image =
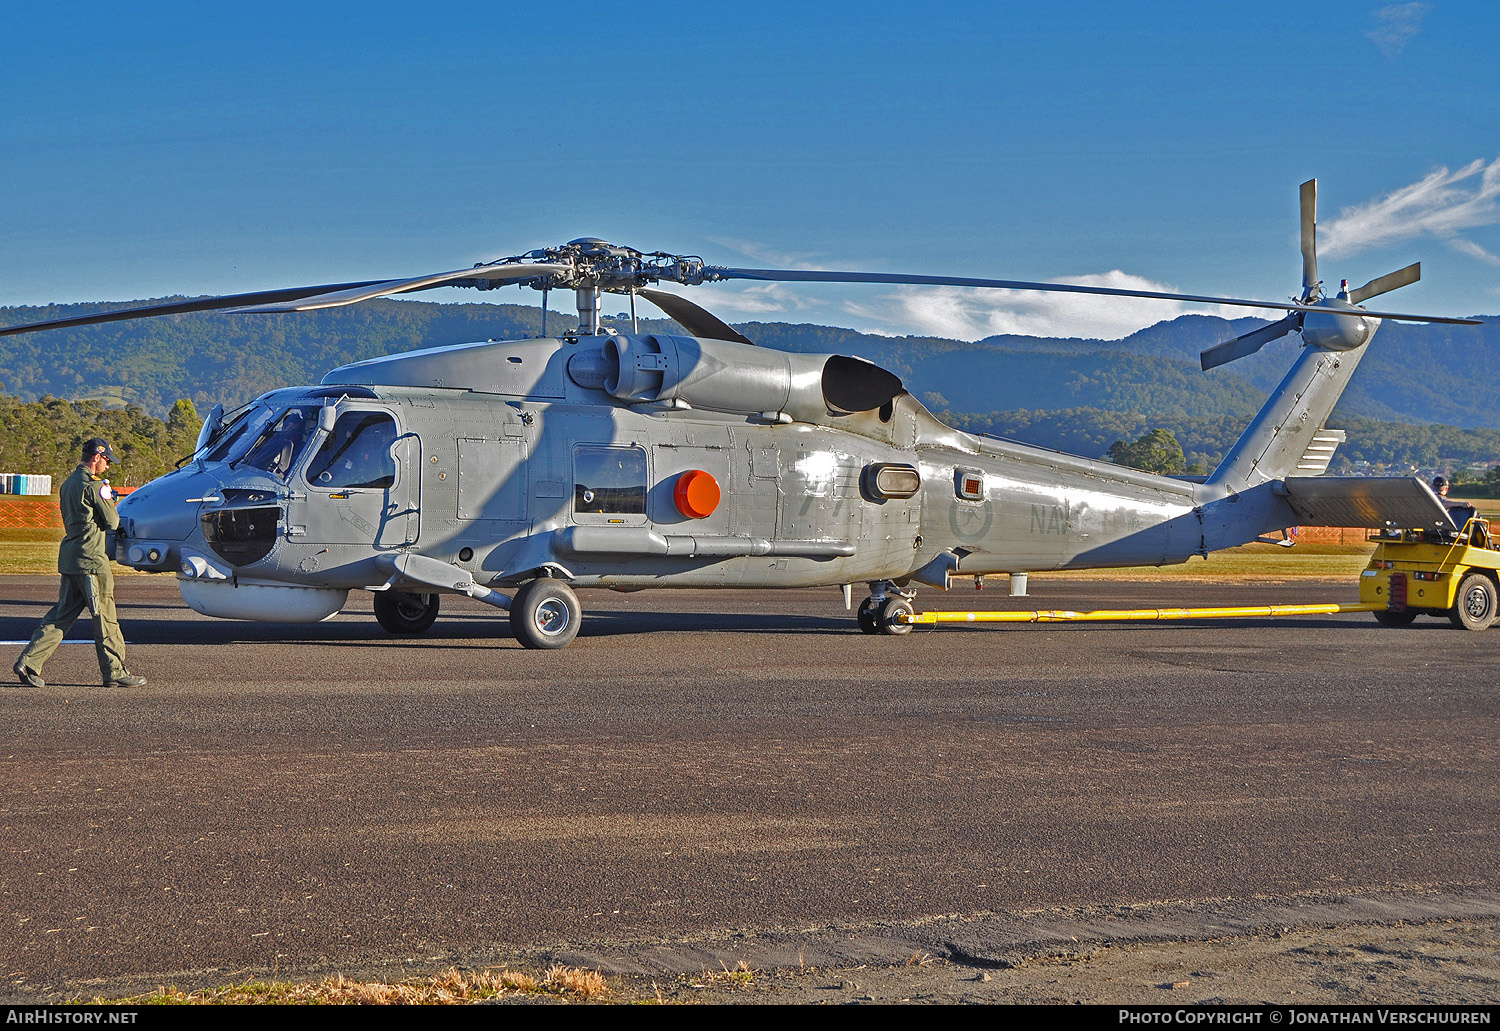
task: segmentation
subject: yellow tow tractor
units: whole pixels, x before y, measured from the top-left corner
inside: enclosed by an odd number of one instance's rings
[[[1495,624],[1500,605],[1500,552],[1487,524],[1470,506],[1452,505],[1448,507],[1454,529],[1382,529],[1371,538],[1379,543],[1360,579],[1360,600],[1364,603],[1385,605],[1373,613],[1382,626],[1409,626],[1418,615],[1446,616],[1457,626],[1478,632]]]

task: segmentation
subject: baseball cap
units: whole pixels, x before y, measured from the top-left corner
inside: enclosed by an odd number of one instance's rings
[[[82,457],[85,462],[91,461],[96,455],[101,454],[111,463],[117,463],[118,460],[107,441],[102,438],[95,437],[85,442],[82,448]]]

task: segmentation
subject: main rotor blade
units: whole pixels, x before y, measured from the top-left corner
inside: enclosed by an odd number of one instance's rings
[[[708,311],[679,295],[665,291],[641,287],[636,292],[676,321],[693,336],[751,344],[752,342]]]
[[[1316,204],[1317,180],[1313,179],[1302,184],[1300,190],[1301,246],[1303,261],[1303,298],[1311,297],[1310,291],[1317,286],[1318,280],[1316,249]]]
[[[1373,280],[1361,287],[1350,292],[1350,302],[1357,304],[1364,300],[1419,281],[1420,277],[1420,263],[1414,263],[1406,267]]]
[[[530,279],[563,271],[571,271],[571,266],[553,263],[482,266],[409,279],[384,281],[357,285],[352,288],[305,296],[282,303],[261,304],[233,309],[230,313],[275,313],[317,310],[348,305],[393,294],[412,292],[445,286],[456,280],[481,279],[495,281],[512,281]]]
[[[1290,332],[1300,329],[1303,318],[1301,313],[1294,312],[1276,322],[1233,339],[1215,345],[1203,351],[1200,356],[1201,366],[1204,372],[1257,352],[1266,344]]]
[[[220,310],[240,306],[276,302],[335,291],[371,286],[380,281],[320,285],[202,298],[187,301],[137,307],[24,325],[0,328],[0,336],[54,329],[98,324],[164,315]]]
[[[1149,298],[1300,312],[1328,310],[1314,305],[1102,287],[943,276],[808,270],[745,269],[705,266],[705,281],[735,279],[770,281],[948,286]],[[1482,324],[1482,320],[1359,310],[1357,314],[1367,317],[1415,322],[1472,325]]]

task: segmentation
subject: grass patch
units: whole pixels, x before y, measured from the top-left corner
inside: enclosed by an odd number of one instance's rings
[[[58,547],[64,536],[64,530],[60,528],[0,528],[0,574],[11,575],[55,575],[57,571]]]
[[[1373,544],[1361,545],[1298,545],[1293,548],[1282,548],[1271,545],[1248,545],[1211,553],[1207,560],[1196,556],[1185,563],[1157,567],[1147,566],[1089,570],[1045,571],[1031,574],[1033,578],[1158,580],[1285,579],[1338,579],[1357,576],[1366,565],[1374,548]]]
[[[57,572],[58,549],[65,532],[62,528],[18,528],[2,527],[0,531],[0,575],[56,576]],[[116,563],[111,567],[116,577],[146,575],[134,569]]]
[[[0,544],[49,543],[54,547],[62,540],[65,532],[62,527],[50,528],[28,528],[0,527]]]
[[[140,996],[113,998],[98,997],[69,1003],[118,1006],[181,1005],[462,1005],[510,996],[553,997],[566,1001],[595,1001],[609,994],[609,986],[597,971],[554,965],[539,977],[506,969],[476,972],[452,969],[430,977],[391,982],[353,980],[340,974],[315,983],[302,984],[274,981],[258,981],[187,992],[168,986]]]

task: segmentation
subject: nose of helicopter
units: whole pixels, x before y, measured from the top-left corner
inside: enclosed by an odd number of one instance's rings
[[[116,536],[115,559],[123,564],[144,570],[176,569],[182,543],[200,535],[199,513],[203,503],[222,498],[218,476],[192,467],[179,470],[149,482],[121,499],[118,508],[120,526]]]

